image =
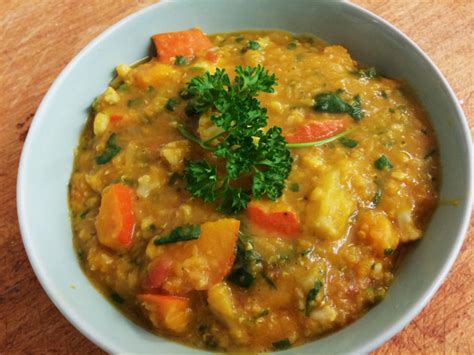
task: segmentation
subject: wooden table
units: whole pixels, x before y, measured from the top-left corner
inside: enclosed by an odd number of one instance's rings
[[[0,0],[0,82],[3,88],[0,95],[0,353],[44,353],[48,352],[71,353],[103,353],[99,349],[72,327],[53,305],[39,285],[27,259],[20,237],[15,206],[15,187],[19,155],[32,118],[39,103],[54,79],[68,62],[93,38],[123,17],[157,1],[149,0],[90,0],[86,2],[78,0]],[[413,1],[409,0],[356,0],[356,2],[388,20],[407,34],[422,47],[442,70],[459,98],[464,101],[464,109],[472,128],[474,124],[474,0],[461,0]],[[471,227],[461,253],[446,281],[427,307],[409,326],[379,349],[376,353],[474,353],[474,218],[471,218]]]

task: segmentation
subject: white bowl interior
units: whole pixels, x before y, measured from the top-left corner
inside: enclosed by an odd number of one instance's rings
[[[169,353],[198,352],[146,332],[124,317],[93,288],[80,269],[73,248],[67,201],[67,186],[72,168],[73,152],[86,119],[86,111],[95,96],[102,92],[110,80],[116,64],[132,62],[148,54],[151,34],[199,26],[207,33],[259,28],[282,29],[297,33],[313,33],[331,43],[340,44],[348,48],[352,56],[363,63],[375,66],[385,75],[405,79],[415,90],[429,113],[438,136],[443,169],[442,176],[441,201],[459,199],[459,205],[440,204],[424,237],[407,256],[399,270],[399,274],[386,299],[358,321],[336,333],[293,350],[308,353],[366,352],[378,346],[402,328],[419,312],[441,283],[460,248],[470,212],[472,188],[470,140],[465,119],[450,88],[428,58],[397,30],[373,15],[349,3],[340,1],[286,0],[262,0],[251,2],[243,0],[163,1],[124,20],[107,31],[82,51],[68,66],[56,81],[43,101],[31,126],[21,159],[18,182],[18,212],[24,243],[34,270],[49,296],[67,318],[97,345],[111,352],[156,352]]]

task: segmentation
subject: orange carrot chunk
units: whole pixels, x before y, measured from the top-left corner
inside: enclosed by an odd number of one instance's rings
[[[133,209],[134,192],[130,188],[122,184],[116,184],[107,188],[103,191],[100,209],[95,223],[99,242],[103,245],[117,251],[123,251],[129,249],[132,245],[135,220]]]
[[[212,43],[206,35],[200,30],[196,28],[193,28],[185,31],[164,33],[153,35],[152,38],[156,48],[158,59],[161,62],[168,63],[177,56],[183,56],[191,59],[197,55],[205,52],[213,46]]]
[[[246,214],[249,220],[260,228],[269,232],[276,233],[283,237],[290,238],[297,237],[300,232],[300,224],[294,212],[290,211],[282,211],[268,212],[257,203],[251,201],[246,208]]]
[[[138,299],[142,306],[148,314],[150,320],[155,327],[159,328],[163,328],[176,333],[181,333],[185,331],[191,320],[192,311],[190,306],[190,302],[188,298],[175,296],[151,294],[138,295]]]
[[[334,135],[343,131],[347,125],[347,120],[341,119],[333,119],[335,120],[318,121],[314,121],[309,123],[298,129],[292,133],[286,136],[285,139],[288,143],[300,143],[316,141],[322,139],[328,138]]]

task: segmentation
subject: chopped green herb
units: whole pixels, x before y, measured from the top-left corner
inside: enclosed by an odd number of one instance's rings
[[[125,83],[121,83],[117,89],[117,91],[121,92],[125,92],[129,90],[129,85]]]
[[[359,143],[355,140],[349,138],[343,137],[342,136],[339,140],[340,143],[345,146],[349,148],[355,148],[358,144]]]
[[[338,96],[342,93],[339,90],[334,93],[328,92],[318,94],[315,98],[315,102],[313,106],[314,110],[319,112],[336,113],[348,113],[354,120],[359,121],[364,117],[361,107],[361,99],[359,95],[354,96],[353,100],[352,105],[346,102]]]
[[[316,298],[323,284],[322,283],[320,280],[317,280],[314,285],[312,289],[309,292],[307,296],[305,308],[305,313],[308,317],[309,315],[311,310],[312,304]]]
[[[386,168],[389,169],[393,168],[393,166],[386,156],[382,154],[374,163],[374,167],[379,170],[382,170]]]
[[[250,40],[247,44],[247,48],[251,50],[258,50],[260,48],[260,44],[256,41]]]
[[[383,90],[380,90],[378,93],[378,95],[385,99],[389,98],[388,97],[387,93]]]
[[[378,205],[380,203],[382,196],[382,189],[379,188],[375,193],[374,197],[373,198],[372,203],[374,207]]]
[[[187,65],[188,63],[188,61],[186,57],[178,55],[178,56],[175,57],[175,65],[180,66]]]
[[[173,112],[175,110],[175,106],[180,102],[178,100],[174,98],[169,98],[165,105],[165,109],[170,112]]]
[[[91,209],[89,208],[87,208],[81,212],[79,216],[81,220],[85,219],[85,218],[90,211]]]
[[[80,260],[83,260],[84,258],[84,252],[82,250],[78,250],[77,254]]]
[[[173,243],[198,239],[201,231],[200,226],[196,224],[187,224],[173,229],[169,235],[160,238],[154,239],[154,244],[158,246],[161,245]]]
[[[252,274],[243,268],[239,268],[232,271],[227,278],[227,280],[242,288],[249,288],[252,284],[254,282],[255,278]]]
[[[118,293],[114,292],[112,294],[111,292],[111,297],[113,301],[119,304],[123,304],[125,301],[125,299],[121,297]]]
[[[297,47],[297,43],[293,42],[291,42],[287,45],[287,49],[292,50],[296,48]]]
[[[388,111],[391,113],[395,113],[395,110],[393,108],[389,108]]]
[[[268,284],[270,288],[274,289],[278,289],[277,288],[275,284],[271,278],[267,275],[264,273],[262,273],[262,277],[267,284]]]
[[[291,183],[289,186],[290,191],[294,192],[298,192],[300,188],[298,183],[294,182],[295,183]]]
[[[116,134],[112,133],[108,139],[106,143],[106,145],[105,149],[102,154],[98,155],[95,159],[97,164],[102,165],[107,163],[121,151],[121,147],[118,146],[115,142],[116,138]]]
[[[387,248],[385,249],[384,250],[384,256],[391,256],[393,254],[394,250],[391,248]]]
[[[245,38],[242,36],[238,36],[237,38],[236,36],[235,42],[238,43],[243,42],[241,41]]]
[[[155,224],[151,224],[148,226],[148,230],[152,232],[154,232],[158,229],[157,228]]]
[[[283,350],[287,349],[291,347],[291,345],[290,341],[286,338],[279,341],[275,342],[272,343],[273,348],[276,350]]]
[[[241,287],[246,288],[250,287],[255,280],[258,273],[262,268],[262,257],[254,248],[249,236],[240,233],[237,242],[237,249],[236,256],[232,270],[227,279],[231,282]]]
[[[137,99],[130,99],[127,104],[127,106],[131,108],[134,107],[138,106],[141,102],[141,99],[139,98],[135,98]]]
[[[147,88],[147,92],[149,93],[153,93],[155,90],[156,89],[152,86],[148,86]]]
[[[352,73],[356,75],[360,78],[370,80],[375,78],[378,77],[378,74],[375,68],[373,67],[369,67],[371,68],[364,69],[360,69]]]
[[[359,121],[365,116],[364,112],[362,111],[361,104],[361,99],[359,95],[353,96],[352,109],[350,113],[351,116],[354,120]]]

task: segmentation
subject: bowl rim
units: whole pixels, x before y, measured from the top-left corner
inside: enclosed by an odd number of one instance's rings
[[[117,353],[121,352],[110,339],[105,339],[91,332],[86,318],[74,315],[65,304],[61,297],[53,292],[50,279],[41,265],[41,261],[36,254],[31,243],[31,233],[27,223],[24,186],[26,182],[25,170],[29,160],[29,153],[32,148],[32,138],[36,133],[38,127],[42,124],[44,113],[62,82],[73,68],[94,47],[120,27],[146,12],[154,10],[169,3],[178,2],[174,0],[163,0],[158,3],[150,5],[131,14],[120,20],[108,28],[83,47],[62,70],[50,87],[40,103],[30,126],[21,154],[19,163],[16,188],[17,198],[17,211],[21,237],[31,266],[42,288],[59,311],[72,325],[98,347],[108,352]],[[457,97],[442,73],[425,52],[412,40],[404,33],[386,20],[364,8],[347,0],[338,0],[338,1],[378,22],[403,39],[410,46],[410,50],[414,51],[425,60],[432,70],[455,107],[457,118],[460,122],[465,141],[468,142],[466,151],[468,164],[466,171],[468,175],[468,184],[462,221],[458,227],[458,233],[452,245],[451,250],[440,272],[424,293],[404,315],[400,320],[386,326],[382,334],[368,340],[361,346],[353,351],[357,353],[367,353],[377,348],[398,333],[414,319],[424,308],[440,287],[452,267],[465,239],[471,215],[474,194],[473,185],[473,149],[468,122]]]

